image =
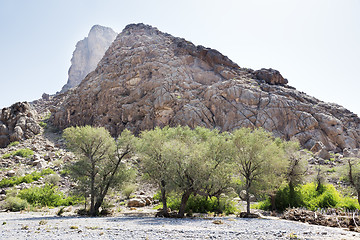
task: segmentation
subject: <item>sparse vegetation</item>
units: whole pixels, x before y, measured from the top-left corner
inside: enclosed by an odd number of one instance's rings
[[[19,145],[19,141],[14,141],[12,142],[7,146],[10,147]]]
[[[129,183],[125,186],[124,187],[122,191],[126,198],[129,199],[130,197],[134,192],[135,190],[136,192],[137,186],[136,184]]]
[[[347,172],[348,170],[347,176],[343,179],[350,183],[354,190],[356,191],[358,200],[358,204],[360,204],[360,158],[355,157],[351,157],[347,159]]]
[[[42,177],[50,174],[54,174],[55,173],[53,170],[49,169],[45,169],[40,172],[36,171],[30,174],[28,174],[24,176],[16,176],[9,178],[3,178],[0,182],[0,187],[10,187],[18,185],[25,182],[26,183],[30,183],[38,180]]]
[[[46,128],[47,127],[47,123],[43,121],[39,122],[39,124],[42,128]]]
[[[61,178],[60,177],[58,174],[54,173],[55,174],[51,174],[44,176],[44,182],[47,183],[51,185],[57,185],[59,182]]]
[[[14,151],[10,153],[5,154],[1,157],[4,159],[10,158],[12,156],[18,156],[26,158],[28,158],[32,156],[33,156],[34,153],[33,150],[26,148],[25,149],[21,149]]]

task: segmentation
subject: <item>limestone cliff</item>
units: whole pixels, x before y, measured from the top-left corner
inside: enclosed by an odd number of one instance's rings
[[[68,72],[68,80],[67,84],[63,86],[61,92],[64,92],[71,88],[76,87],[85,78],[87,74],[94,70],[108,48],[115,38],[117,34],[111,28],[105,27],[98,25],[94,25],[91,29],[87,37],[77,43],[71,61],[71,66]]]
[[[62,128],[73,125],[83,125],[88,124],[107,127],[114,136],[126,128],[138,133],[142,130],[155,128],[155,126],[176,125],[202,126],[228,131],[242,127],[262,127],[285,139],[298,138],[304,147],[311,148],[320,140],[328,150],[341,151],[345,148],[358,148],[360,140],[360,119],[354,114],[340,106],[326,103],[290,87],[278,71],[271,69],[263,69],[256,71],[240,67],[218,51],[193,44],[181,38],[177,38],[144,24],[133,24],[127,26],[116,38],[94,71],[90,73],[59,107],[53,110],[53,123]]]

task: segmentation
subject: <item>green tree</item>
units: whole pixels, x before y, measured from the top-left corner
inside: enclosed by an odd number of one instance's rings
[[[295,207],[301,204],[299,199],[295,191],[295,187],[303,183],[304,176],[307,170],[306,166],[307,162],[301,155],[299,142],[295,141],[289,141],[287,142],[283,142],[283,148],[285,152],[285,156],[288,161],[288,165],[286,171],[286,175],[285,175],[287,183],[289,187],[289,203],[291,207]]]
[[[167,143],[170,138],[169,133],[169,127],[162,128],[157,127],[153,130],[147,131],[143,131],[140,135],[140,137],[137,142],[137,152],[141,155],[140,170],[144,173],[146,177],[158,186],[161,192],[161,196],[163,207],[163,215],[168,217],[167,208],[167,191],[169,190],[170,172],[172,157],[165,154],[166,148],[165,144]]]
[[[256,194],[254,193],[269,191],[282,182],[282,179],[286,166],[283,150],[276,142],[272,135],[261,128],[257,129],[242,128],[234,131],[233,134],[232,140],[234,148],[234,158],[235,168],[243,179],[244,187],[246,192],[247,210],[247,214],[250,214],[250,193]]]
[[[221,134],[216,130],[210,130],[202,127],[198,127],[193,130],[187,127],[178,127],[173,129],[175,138],[169,144],[167,153],[173,157],[171,170],[172,182],[176,191],[181,193],[181,201],[178,216],[183,218],[187,202],[191,194],[200,194],[208,197],[215,196],[219,198],[220,194],[227,190],[231,183],[231,178],[232,172],[229,164],[231,160],[231,153],[230,149],[231,145],[228,134]]]
[[[173,128],[166,127],[162,129],[156,127],[154,130],[143,132],[140,136],[138,147],[140,153],[142,153],[141,168],[144,173],[157,184],[161,191],[161,196],[163,204],[163,214],[167,216],[167,211],[166,196],[167,192],[174,191],[181,194],[181,200],[178,217],[183,217],[188,199],[193,194],[198,194],[206,196],[218,196],[230,186],[231,172],[231,168],[227,166],[231,159],[231,155],[229,149],[231,145],[227,138],[226,134],[221,134],[216,130],[211,130],[199,127],[193,130],[188,127],[179,127]]]
[[[356,157],[348,157],[347,160],[347,173],[348,171],[347,178],[344,179],[347,180],[355,190],[357,194],[358,202],[360,205],[360,158]]]
[[[63,135],[67,142],[68,147],[76,154],[77,160],[69,167],[71,176],[78,181],[81,190],[90,195],[90,215],[94,216],[98,215],[100,207],[109,189],[120,185],[131,176],[131,172],[122,161],[127,156],[133,152],[134,136],[127,130],[123,131],[119,138],[115,141],[106,129],[101,127],[97,128],[88,126],[82,127],[72,127],[65,129]]]

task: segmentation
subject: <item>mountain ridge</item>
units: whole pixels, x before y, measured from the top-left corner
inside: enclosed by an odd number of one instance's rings
[[[288,140],[294,137],[298,139],[303,147],[310,149],[318,142],[322,142],[328,150],[339,152],[346,148],[358,148],[360,140],[360,120],[355,114],[338,105],[326,103],[305,94],[288,85],[288,81],[276,70],[270,69],[253,70],[241,67],[216,50],[195,45],[182,38],[178,38],[145,24],[129,24],[115,39],[93,72],[89,73],[77,88],[69,94],[61,105],[54,109],[52,118],[55,125],[62,128],[74,125],[91,125],[104,126],[115,136],[125,129],[129,129],[136,133],[159,126],[187,125],[191,127],[202,126],[228,131],[241,127],[262,127],[278,136]]]

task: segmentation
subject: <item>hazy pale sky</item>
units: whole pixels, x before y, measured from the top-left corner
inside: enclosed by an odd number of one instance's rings
[[[52,94],[60,90],[67,81],[67,73],[70,66],[70,61],[77,42],[87,36],[91,27],[96,24],[113,28],[116,32],[120,32],[127,24],[143,22],[178,37],[182,37],[196,44],[216,49],[241,66],[254,69],[271,68],[279,70],[283,76],[289,80],[289,84],[297,89],[324,101],[338,103],[360,116],[360,0],[220,0],[184,0],[180,1],[162,0],[149,1],[145,0],[36,0],[0,0],[0,108],[8,106],[18,101],[30,101],[40,98],[43,92]]]

